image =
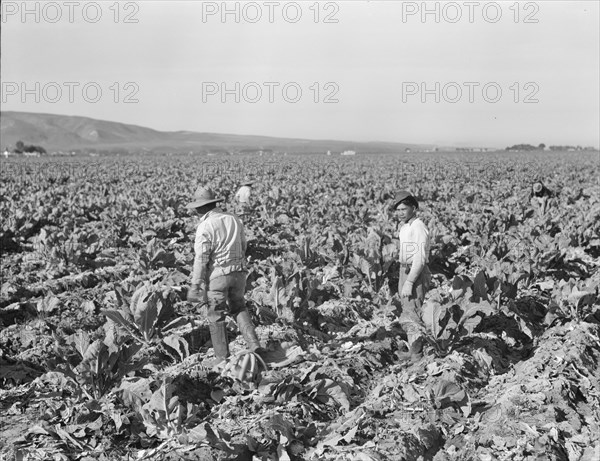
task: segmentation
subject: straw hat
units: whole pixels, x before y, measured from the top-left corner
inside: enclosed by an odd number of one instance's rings
[[[197,208],[212,203],[221,202],[225,199],[220,199],[216,198],[214,193],[211,189],[207,187],[199,186],[195,192],[193,201],[186,206],[186,208],[191,209]]]

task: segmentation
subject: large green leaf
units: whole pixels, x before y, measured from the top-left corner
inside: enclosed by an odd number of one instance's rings
[[[163,340],[165,344],[175,350],[179,355],[182,360],[183,360],[189,356],[189,346],[187,341],[180,336],[175,334],[173,334],[164,338]]]
[[[438,338],[445,327],[447,323],[447,318],[444,323],[444,318],[446,315],[447,308],[438,302],[432,300],[428,300],[423,304],[422,317],[424,322],[427,327],[432,333],[435,338]]]
[[[453,278],[452,285],[452,294],[455,299],[465,295],[468,289],[472,286],[472,282],[467,276],[458,275]]]
[[[152,392],[150,388],[150,382],[148,379],[140,378],[124,379],[119,388],[123,402],[133,408],[142,407],[145,403],[149,401],[152,395]]]
[[[314,384],[313,389],[308,393],[315,396],[313,397],[322,402],[327,404],[330,399],[334,400],[338,405],[346,411],[349,411],[350,405],[347,394],[338,383],[330,379],[322,379]]]
[[[488,300],[487,287],[486,280],[486,276],[484,271],[479,271],[476,275],[474,280],[472,289],[473,293],[474,301]]]
[[[82,361],[79,366],[82,369],[86,369],[98,376],[103,372],[104,365],[106,365],[107,353],[107,348],[100,338],[91,344],[86,350]]]
[[[162,303],[158,294],[151,291],[146,284],[137,291],[141,291],[141,296],[137,297],[134,295],[135,303],[133,300],[130,308],[133,316],[134,321],[146,341],[153,337],[155,331],[154,326],[157,320]]]
[[[466,305],[460,319],[459,324],[460,325],[464,326],[468,333],[472,334],[477,325],[481,322],[481,319],[485,316],[494,314],[494,309],[488,301],[482,301],[478,303],[470,303]],[[478,319],[474,319],[477,314],[481,314]]]
[[[137,338],[141,335],[137,328],[135,324],[128,320],[124,317],[122,312],[117,310],[112,310],[108,309],[102,311],[107,317],[118,325],[125,329],[132,337]]]
[[[437,408],[441,409],[452,406],[460,407],[468,414],[466,410],[469,406],[469,397],[465,390],[460,386],[454,382],[445,379],[441,379],[435,381],[431,388],[432,396]]]
[[[84,357],[86,352],[90,345],[89,336],[87,332],[83,330],[81,330],[67,338],[67,342],[71,342],[75,348],[82,358]]]

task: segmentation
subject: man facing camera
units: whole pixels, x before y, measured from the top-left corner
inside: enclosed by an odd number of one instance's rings
[[[430,286],[431,276],[428,265],[430,247],[429,230],[422,220],[417,217],[417,211],[419,207],[418,200],[407,191],[400,191],[395,195],[391,208],[397,215],[402,223],[399,231],[400,251],[400,269],[398,291],[401,300],[402,310],[400,322],[407,335],[410,353],[414,355],[420,354],[423,344],[419,334],[411,324],[415,322],[420,323],[424,298]]]

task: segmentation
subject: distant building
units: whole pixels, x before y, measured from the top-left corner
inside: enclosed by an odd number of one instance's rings
[[[352,150],[347,150],[343,152],[342,151],[341,155],[346,156],[351,156],[356,154],[356,152]]]
[[[488,150],[488,148],[482,147],[459,147],[454,150],[457,152],[487,152]]]

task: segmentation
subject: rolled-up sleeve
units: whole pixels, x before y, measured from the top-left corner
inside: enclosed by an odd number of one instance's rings
[[[240,221],[241,232],[240,234],[242,253],[242,258],[245,258],[246,253],[247,249],[247,239],[245,234],[245,230],[243,225]]]
[[[208,279],[208,266],[212,249],[212,242],[205,221],[198,226],[196,233],[194,246],[195,254],[192,276],[192,285],[198,285],[205,290]]]
[[[421,272],[427,263],[429,250],[429,232],[426,226],[420,221],[416,221],[413,225],[411,230],[412,238],[416,248],[412,258],[412,263],[410,272],[407,278],[407,282],[415,283]]]

